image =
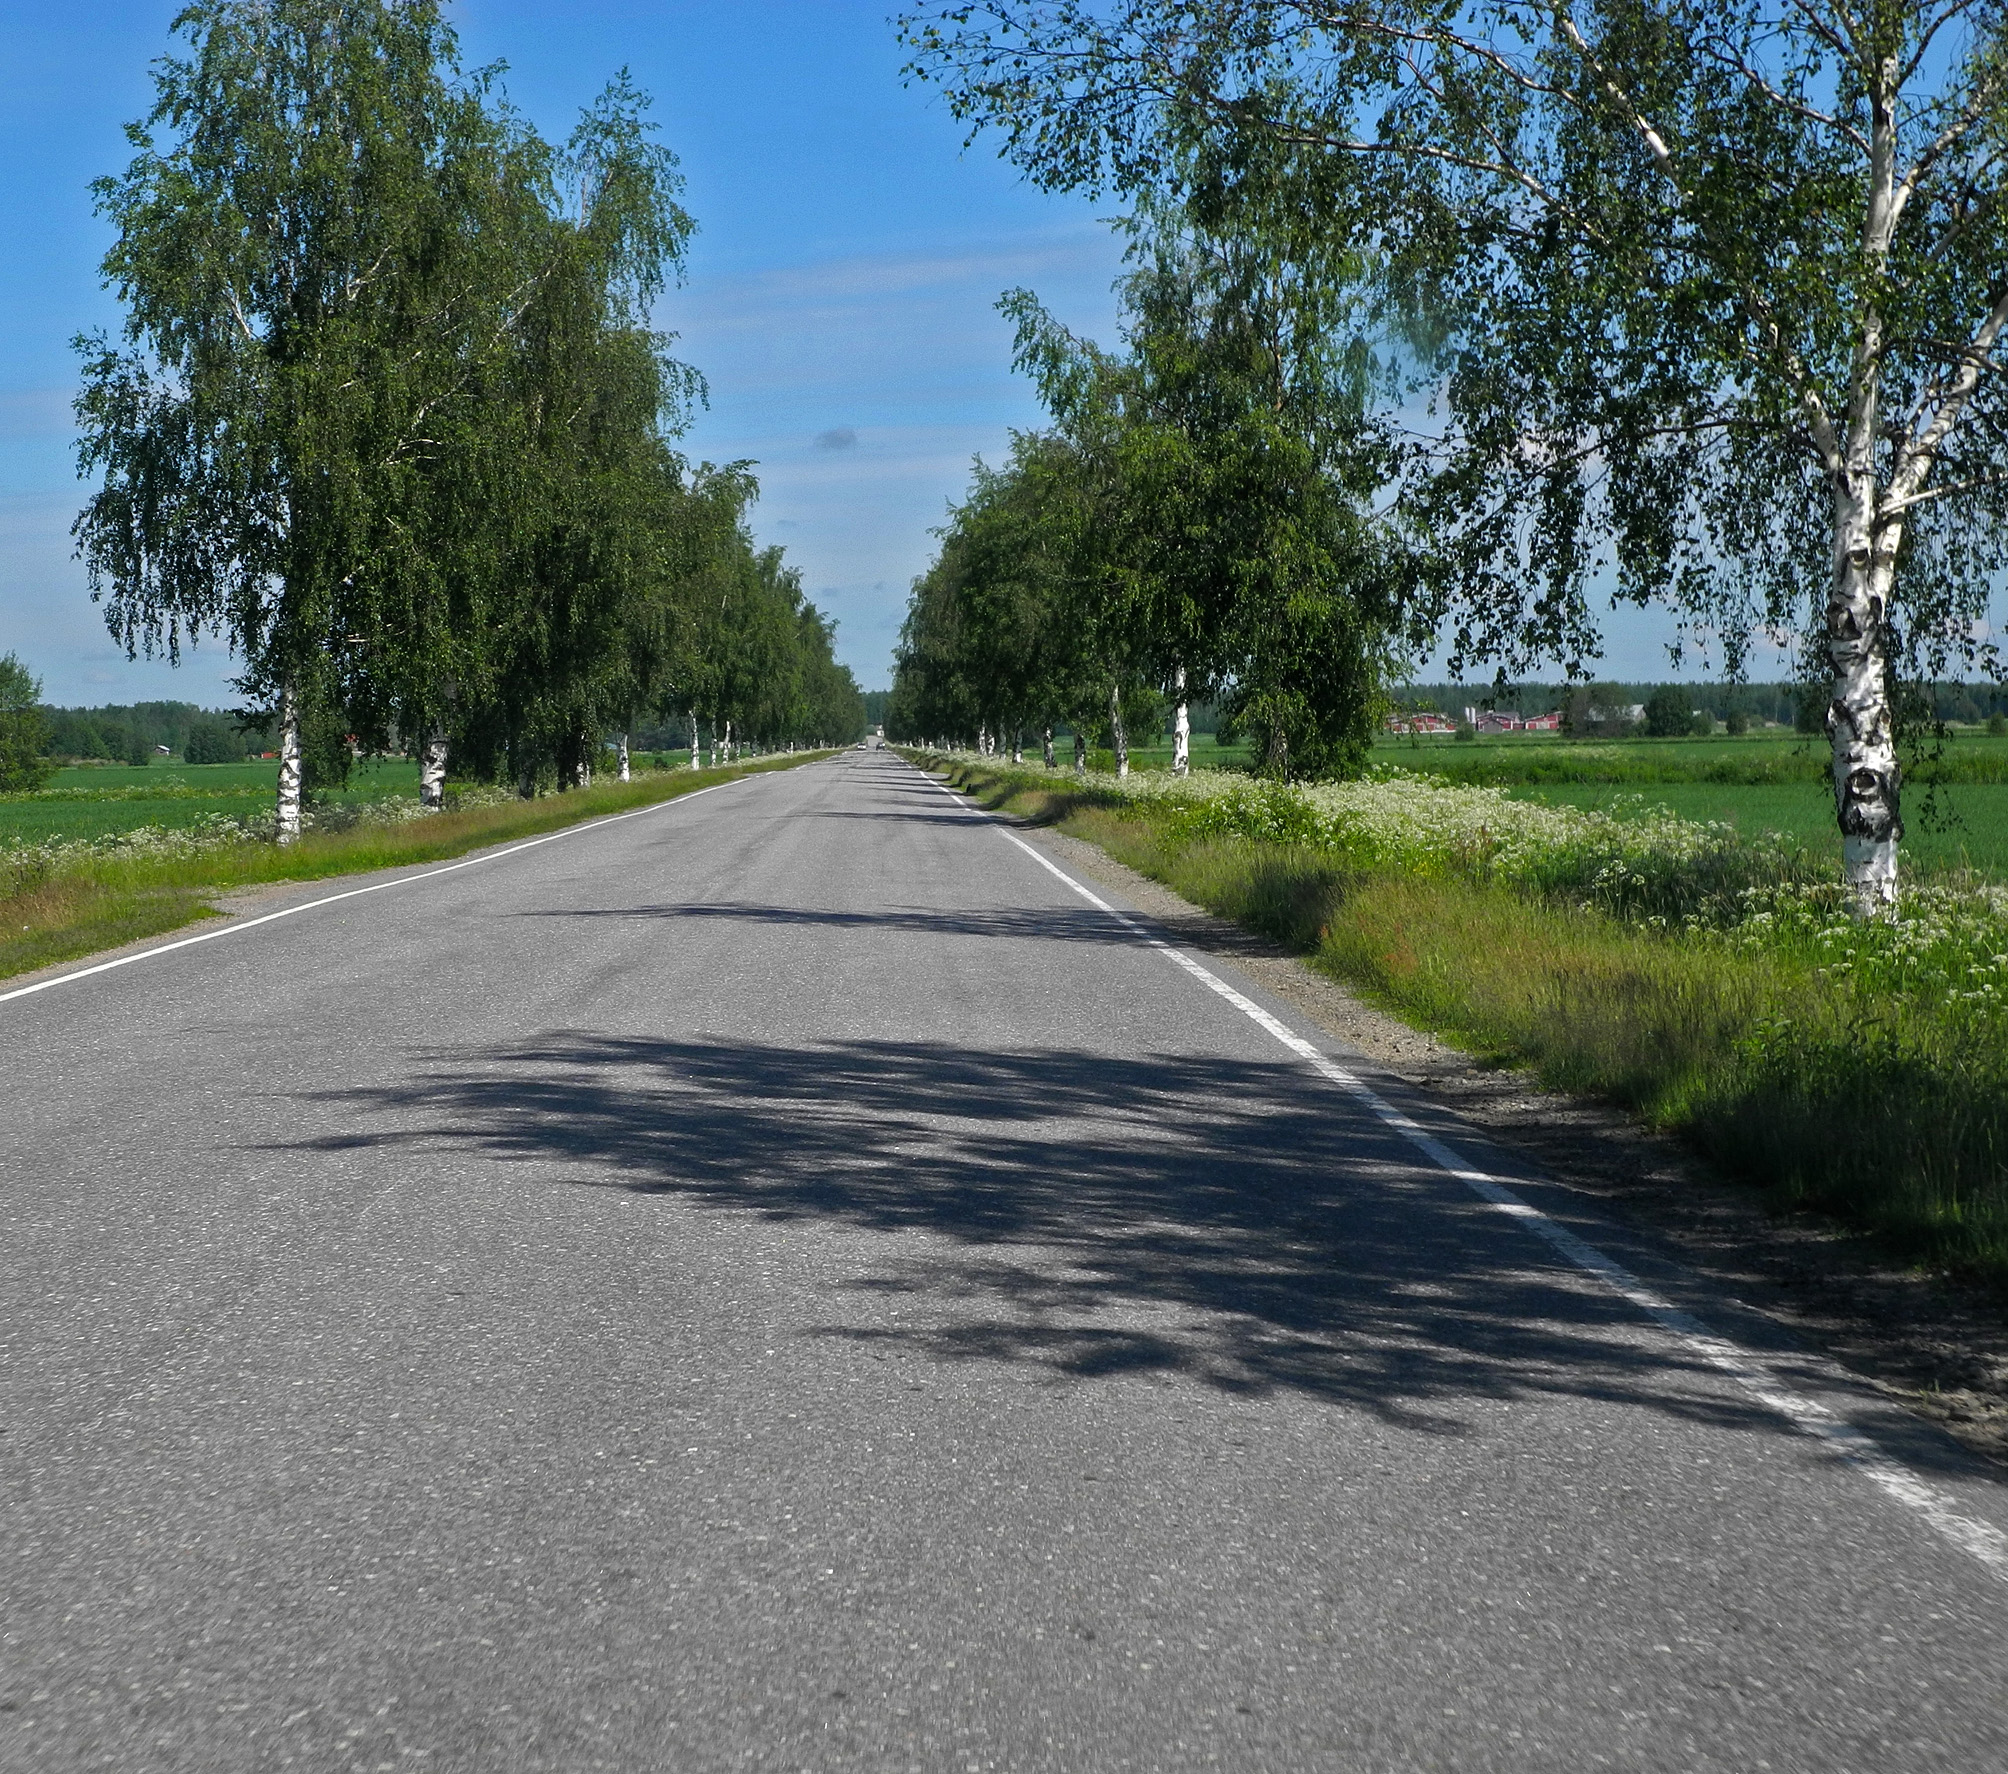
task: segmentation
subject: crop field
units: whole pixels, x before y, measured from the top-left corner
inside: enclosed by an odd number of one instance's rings
[[[1389,737],[1375,746],[1374,761],[1435,774],[1457,781],[1503,786],[1555,783],[1629,784],[1708,782],[1749,786],[1824,781],[1829,757],[1825,741],[1782,729],[1746,735],[1664,739],[1575,740],[1546,735],[1488,735],[1469,742],[1432,736],[1420,739]],[[1911,771],[1916,779],[1931,774],[1948,783],[2008,783],[2008,740],[1969,730],[1953,730],[1938,758]]]
[[[146,767],[84,766],[59,769],[46,787],[33,793],[0,795],[0,848],[107,837],[146,828],[183,832],[224,817],[252,825],[271,817],[276,789],[276,760],[255,760],[237,764],[187,765],[169,761]],[[358,764],[346,787],[329,795],[330,802],[357,804],[397,797],[416,798],[419,772],[414,760],[388,759]],[[687,753],[663,754],[680,765]],[[645,764],[649,755],[637,755],[637,765]]]
[[[1838,872],[1840,843],[1828,790],[1826,743],[1790,731],[1774,730],[1742,736],[1578,741],[1547,735],[1488,735],[1475,740],[1388,738],[1375,744],[1372,765],[1505,790],[1516,799],[1644,819],[1663,808],[1685,820],[1726,824],[1750,839],[1772,833],[1805,850],[1815,871]],[[1915,879],[1965,870],[2008,881],[2008,739],[1956,730],[1936,760],[1914,767],[1906,792],[1905,870]],[[1209,733],[1192,739],[1192,763],[1200,770],[1245,770],[1250,759],[1246,744],[1221,744]],[[1131,747],[1132,764],[1140,772],[1169,771],[1172,747],[1161,738]],[[1089,753],[1091,771],[1112,772],[1113,755],[1102,748]],[[1063,737],[1055,748],[1062,770],[1071,764],[1071,741]]]
[[[59,770],[45,788],[33,793],[0,796],[0,847],[109,836],[146,827],[184,831],[220,816],[249,823],[270,816],[276,789],[277,761],[261,760],[236,764],[73,767]],[[329,799],[354,802],[417,794],[418,772],[414,761],[388,760],[358,767],[347,786]]]
[[[1618,816],[1661,806],[1687,820],[1728,823],[1746,837],[1773,831],[1808,850],[1824,867],[1839,871],[1840,842],[1831,799],[1823,781],[1798,784],[1735,784],[1679,783],[1624,787],[1608,785],[1545,785],[1508,788],[1513,798],[1610,812]],[[1914,784],[1906,798],[1905,869],[1925,874],[1967,869],[2008,880],[2008,783],[1945,785],[1932,798]]]
[[[1687,820],[1726,823],[1748,838],[1774,832],[1807,850],[1821,867],[1838,869],[1840,839],[1833,820],[1825,743],[1786,731],[1733,738],[1631,739],[1598,743],[1509,734],[1474,741],[1393,742],[1376,748],[1376,761],[1457,781],[1503,788],[1515,798],[1607,812],[1622,817],[1662,807]],[[2008,879],[2008,739],[1958,732],[1936,760],[1915,768],[1905,797],[1907,868],[1927,875],[1965,868]]]

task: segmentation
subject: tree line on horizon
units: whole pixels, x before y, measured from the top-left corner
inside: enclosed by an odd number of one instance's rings
[[[586,779],[607,735],[672,716],[735,741],[838,743],[862,731],[862,699],[795,571],[750,537],[751,465],[689,463],[674,446],[705,386],[652,324],[654,302],[680,274],[694,223],[678,202],[681,178],[625,72],[612,81],[561,147],[544,140],[505,100],[498,68],[466,71],[435,0],[199,0],[176,19],[185,49],[154,64],[155,106],[128,131],[136,157],[93,189],[116,236],[103,267],[126,312],[122,335],[81,337],[80,465],[98,484],[74,529],[95,597],[127,653],[167,656],[214,636],[232,648],[249,715],[270,720],[280,761],[279,835],[298,832],[302,795],[341,777],[353,752],[399,742],[421,755],[423,798],[437,806],[447,771],[534,791]]]
[[[1593,593],[1669,608],[1725,680],[1738,680],[1757,636],[1796,642],[1827,739],[1846,878],[1864,916],[1894,905],[1902,829],[1900,748],[1933,722],[1933,684],[2002,678],[1990,611],[2008,519],[2008,156],[2008,18],[1962,1],[1607,0],[1591,11],[1522,0],[1451,9],[1415,0],[989,0],[912,7],[901,20],[910,78],[937,84],[954,114],[1040,187],[1126,203],[1131,261],[1113,346],[1072,338],[1023,291],[1004,299],[1048,419],[975,475],[912,597],[892,705],[901,734],[987,741],[1000,730],[1097,721],[1120,753],[1125,710],[1207,694],[1276,776],[1355,770],[1388,683],[1421,657],[1496,670],[1501,686],[1551,668],[1586,683],[1600,649]]]

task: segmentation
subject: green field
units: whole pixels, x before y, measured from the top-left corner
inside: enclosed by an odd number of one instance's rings
[[[1542,735],[1499,735],[1470,740],[1389,741],[1376,748],[1376,761],[1464,781],[1503,787],[1515,797],[1620,812],[1662,806],[1687,819],[1729,823],[1748,836],[1775,831],[1838,869],[1840,844],[1828,782],[1829,754],[1824,741],[1778,730],[1745,736],[1579,742]],[[1967,868],[2008,879],[2008,739],[1961,731],[1950,738],[1939,759],[1914,765],[1905,795],[1907,867],[1926,874]]]
[[[257,760],[242,763],[192,766],[169,762],[145,767],[85,766],[60,769],[42,791],[0,796],[0,845],[106,836],[147,826],[183,830],[217,814],[250,822],[270,816],[276,792],[277,761]],[[359,765],[347,786],[329,799],[357,801],[417,793],[417,764],[399,759]]]
[[[241,763],[191,766],[169,761],[147,767],[81,766],[59,769],[45,788],[32,794],[0,795],[0,846],[102,837],[146,827],[185,830],[216,814],[251,823],[270,818],[276,794],[277,763],[269,759]],[[393,796],[414,797],[418,794],[418,765],[409,759],[384,759],[358,764],[345,788],[328,795],[330,801],[357,803]],[[676,765],[685,762],[687,753],[662,754]]]
[[[1772,830],[1839,867],[1840,845],[1831,798],[1823,782],[1773,785],[1658,784],[1639,788],[1598,785],[1537,785],[1508,790],[1516,798],[1619,811],[1663,805],[1686,819],[1727,822],[1749,837]],[[2008,784],[1959,784],[1939,789],[1936,810],[1928,807],[1924,790],[1914,787],[1905,797],[1907,829],[1903,849],[1907,869],[1926,872],[1971,868],[2008,880]]]
[[[1375,761],[1470,782],[1512,787],[1538,783],[1631,785],[1695,783],[1753,786],[1824,782],[1830,764],[1826,741],[1781,729],[1735,737],[1577,741],[1549,735],[1501,734],[1463,741],[1447,737],[1387,737],[1375,745]],[[1971,729],[1952,732],[1937,759],[1911,769],[1914,780],[1933,774],[1949,784],[2008,784],[2008,740]]]
[[[1520,798],[1622,812],[1663,805],[1684,818],[1730,824],[1748,836],[1775,831],[1838,869],[1840,844],[1828,786],[1829,755],[1825,742],[1781,728],[1735,737],[1577,741],[1550,735],[1503,734],[1471,739],[1388,737],[1375,744],[1373,763],[1504,789]],[[1953,733],[1936,763],[1915,765],[1905,792],[1907,868],[1924,874],[1971,868],[2008,880],[2008,740],[1968,730]],[[1193,736],[1192,759],[1198,767],[1246,767],[1246,745],[1220,746],[1211,734]],[[1132,747],[1132,763],[1141,770],[1169,769],[1171,748],[1163,742]],[[1112,767],[1108,753],[1090,754],[1097,768]],[[1061,741],[1060,763],[1071,763],[1070,746]],[[1941,779],[1934,801],[1927,791],[1933,775]]]

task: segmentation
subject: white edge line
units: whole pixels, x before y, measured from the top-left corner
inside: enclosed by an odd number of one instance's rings
[[[1934,1488],[1862,1430],[1814,1400],[1799,1395],[1768,1360],[1715,1334],[1703,1322],[1654,1291],[1621,1264],[1556,1221],[1427,1132],[1366,1084],[1186,953],[1157,937],[1133,918],[1097,896],[1035,848],[923,770],[922,777],[987,824],[1071,889],[1246,1015],[1322,1077],[1351,1094],[1439,1168],[1462,1182],[1483,1201],[1545,1241],[1552,1249],[1642,1312],[1691,1352],[1730,1377],[1752,1398],[1822,1444],[2001,1580],[2008,1581],[2008,1533],[1962,1512],[1956,1499]]]
[[[0,1005],[178,950],[226,937],[344,900],[432,879],[451,872],[495,861],[567,837],[681,804],[748,778],[741,777],[675,796],[623,813],[592,820],[475,857],[311,900],[254,918],[230,922],[205,932],[77,969],[26,986],[0,992]]]

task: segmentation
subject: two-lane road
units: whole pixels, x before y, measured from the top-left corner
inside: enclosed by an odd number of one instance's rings
[[[1225,998],[891,755],[855,752],[0,1003],[0,1768],[630,1770],[1987,1769],[2008,1767],[2008,1582],[1680,1340],[1487,1204]],[[1984,1524],[2008,1522],[1995,1489],[1920,1431],[1905,1466]]]

